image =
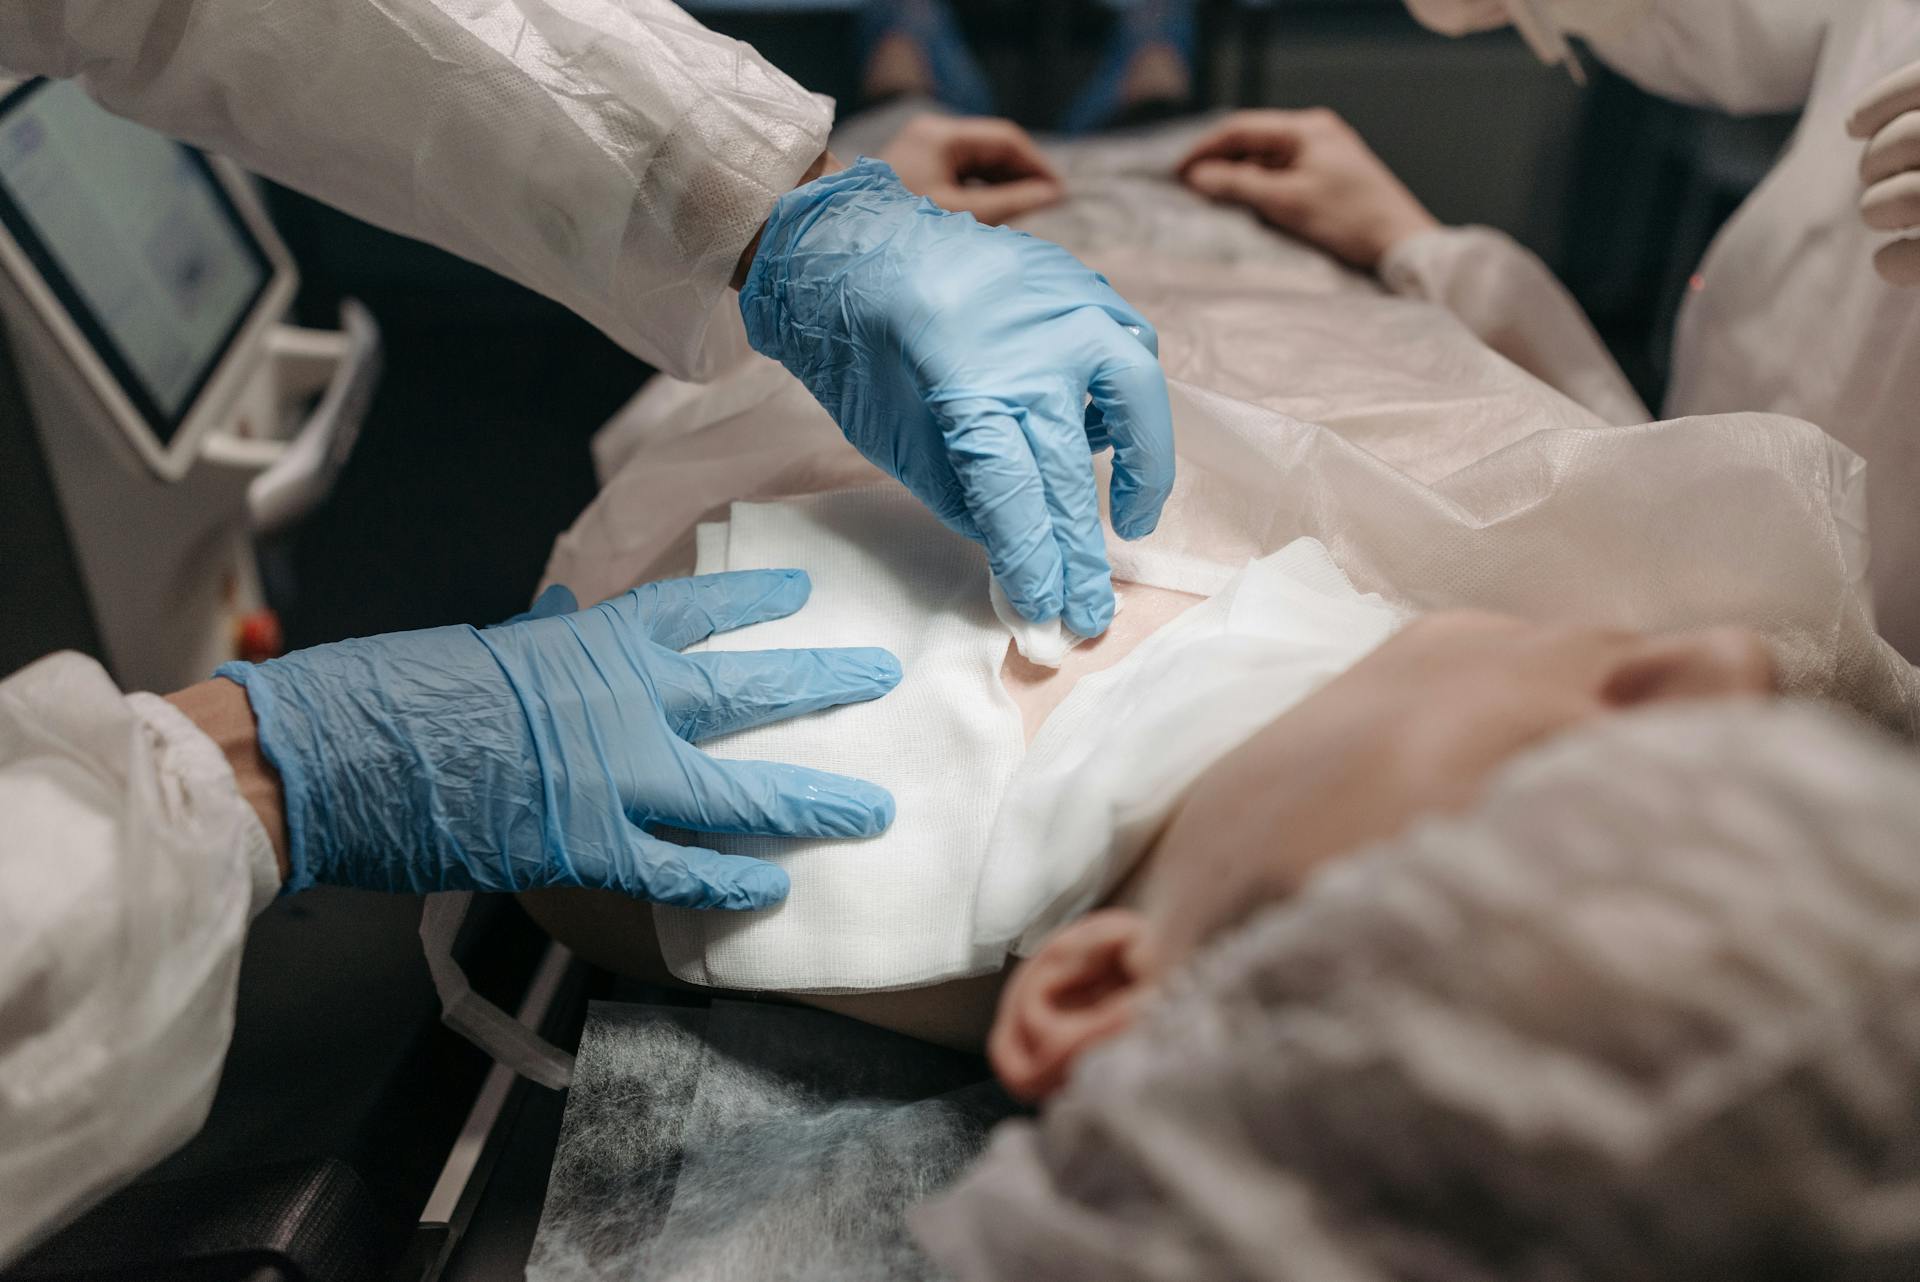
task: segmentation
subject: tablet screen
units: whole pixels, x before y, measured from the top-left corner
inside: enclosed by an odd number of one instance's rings
[[[0,218],[165,448],[176,432],[273,276],[270,262],[201,153],[105,112],[72,82],[33,81],[0,100]]]

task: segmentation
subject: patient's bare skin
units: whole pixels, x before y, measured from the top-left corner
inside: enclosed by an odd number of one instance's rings
[[[1065,186],[1030,134],[1010,120],[981,117],[952,117],[931,114],[914,117],[878,155],[892,166],[905,187],[950,211],[971,213],[982,223],[999,224],[1065,199]]]
[[[1031,743],[1044,721],[1082,678],[1117,664],[1147,638],[1202,599],[1185,593],[1118,581],[1113,585],[1120,607],[1106,635],[1075,645],[1059,669],[1049,669],[1029,663],[1010,646],[1001,674],[1002,683],[1021,710],[1026,741]]]
[[[1774,689],[1773,666],[1758,636],[1735,628],[1660,637],[1599,629],[1544,626],[1496,615],[1454,611],[1418,621],[1214,766],[1196,783],[1117,905],[1061,928],[1009,981],[988,1047],[997,1072],[1015,1095],[1038,1100],[1060,1087],[1078,1054],[1129,1026],[1142,999],[1209,938],[1266,904],[1292,895],[1320,864],[1392,835],[1423,814],[1452,812],[1470,804],[1496,769],[1533,745],[1595,717],[1662,700],[1769,695]]]
[[[1325,108],[1301,111],[1261,110],[1233,113],[1199,141],[1179,166],[1180,178],[1200,194],[1247,207],[1268,222],[1334,254],[1356,267],[1372,271],[1400,241],[1441,225],[1341,117]]]

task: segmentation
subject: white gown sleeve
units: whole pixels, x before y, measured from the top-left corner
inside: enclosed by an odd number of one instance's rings
[[[0,66],[27,73],[76,78],[108,109],[206,148],[380,226],[433,243],[504,274],[570,307],[643,359],[678,377],[706,378],[743,349],[744,337],[727,287],[733,267],[779,195],[790,189],[826,147],[832,103],[804,90],[740,42],[717,35],[662,0],[7,0],[0,4]]]
[[[1378,270],[1382,281],[1394,294],[1430,301],[1450,311],[1492,349],[1614,426],[1648,423],[1651,416],[1578,305],[1543,262],[1505,234],[1486,227],[1440,228],[1407,238],[1387,253]]]
[[[1836,5],[1825,0],[1557,0],[1556,12],[1570,29],[1580,33],[1597,56],[1647,91],[1683,103],[1714,107],[1738,115],[1797,110],[1810,95],[1822,43]]]
[[[276,893],[279,877],[268,839],[219,749],[172,706],[152,695],[121,696],[100,666],[78,655],[59,653],[0,682],[0,1080],[0,1266],[192,1136],[206,1116],[229,1044],[242,943],[250,920]]]

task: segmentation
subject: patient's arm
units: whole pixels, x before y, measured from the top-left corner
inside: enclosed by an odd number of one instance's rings
[[[983,223],[1000,224],[1062,200],[1066,193],[1062,181],[1030,135],[1011,120],[926,114],[913,118],[878,156],[892,166],[905,187],[947,210],[970,213]]]
[[[1300,111],[1262,110],[1235,113],[1199,140],[1178,167],[1182,180],[1201,194],[1249,208],[1270,223],[1365,270],[1374,270],[1395,244],[1441,225],[1341,117],[1327,109]]]
[[[1196,144],[1180,167],[1182,179],[1200,193],[1250,208],[1267,221],[1363,269],[1375,271],[1392,292],[1434,303],[1448,310],[1493,350],[1616,426],[1645,423],[1650,416],[1574,299],[1540,260],[1509,237],[1490,228],[1443,228],[1346,122],[1330,111],[1248,111],[1234,114]]]

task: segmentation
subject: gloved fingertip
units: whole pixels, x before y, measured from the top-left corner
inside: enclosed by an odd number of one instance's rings
[[[1032,592],[1019,590],[1003,576],[999,582],[1009,602],[1021,617],[1032,623],[1048,623],[1060,618],[1065,607],[1065,602],[1058,588],[1046,596],[1037,597]]]
[[[723,894],[713,906],[724,910],[749,911],[764,909],[782,902],[790,894],[791,884],[789,875],[777,865],[762,863],[741,873],[727,893]]]
[[[869,811],[868,827],[862,835],[876,835],[890,827],[896,816],[896,804],[891,792],[876,785],[866,785]]]
[[[1168,493],[1156,486],[1152,492],[1140,488],[1139,479],[1130,473],[1116,471],[1111,488],[1112,523],[1115,533],[1125,540],[1134,541],[1151,535],[1158,526]]]
[[[763,573],[781,579],[781,591],[785,594],[797,595],[802,603],[811,596],[811,578],[807,571],[797,568],[781,568]]]
[[[871,837],[886,830],[895,818],[896,804],[890,790],[862,780],[847,779],[839,795],[831,798],[820,796],[815,814],[820,823],[822,835],[843,838]]]
[[[1106,592],[1102,600],[1075,605],[1066,612],[1064,620],[1066,627],[1080,637],[1091,639],[1103,635],[1110,627],[1115,611],[1111,592]]]
[[[895,799],[887,789],[860,779],[808,771],[800,787],[789,792],[792,806],[780,828],[795,835],[832,839],[856,839],[874,836],[888,828],[895,817]]]
[[[726,572],[726,577],[734,581],[735,589],[730,595],[737,604],[751,607],[721,630],[730,630],[748,621],[763,621],[792,615],[804,607],[811,595],[811,578],[805,570],[794,568]]]
[[[548,618],[577,612],[579,607],[576,595],[566,584],[555,583],[548,586],[537,599],[530,612],[531,618]]]
[[[896,687],[905,675],[899,660],[891,651],[876,647],[862,647],[851,652],[866,668],[869,679],[883,693]]]

